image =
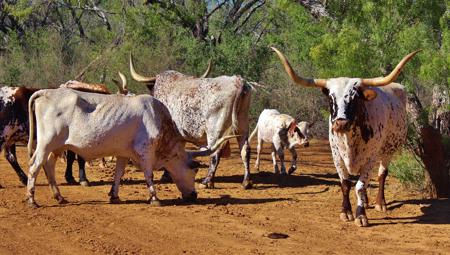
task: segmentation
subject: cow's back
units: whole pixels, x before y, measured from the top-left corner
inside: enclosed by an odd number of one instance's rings
[[[157,76],[157,80],[153,90],[153,95],[166,105],[169,110],[171,115],[184,139],[197,144],[206,144],[207,126],[213,123],[217,123],[220,118],[226,118],[226,123],[231,123],[233,108],[236,98],[245,84],[240,77],[234,76],[223,76],[215,78],[205,78],[201,79],[183,75],[173,71],[168,71]],[[223,133],[225,129],[218,132]],[[226,129],[230,127],[220,127]]]
[[[161,124],[170,120],[170,114],[163,104],[149,95],[143,95],[132,97],[127,97],[120,95],[103,95],[76,91],[69,89],[61,88],[39,91],[40,95],[35,101],[35,111],[40,120],[45,120],[43,132],[47,134],[51,130],[53,135],[57,135],[57,140],[64,143],[66,147],[85,157],[85,152],[92,148],[87,158],[94,158],[100,155],[112,155],[130,157],[136,156],[130,154],[137,140],[152,140],[157,141],[162,138],[163,129],[168,128]]]
[[[395,151],[402,145],[406,142],[407,131],[406,114],[406,92],[404,88],[401,84],[395,83],[391,83],[390,85],[380,88],[385,94],[387,100],[383,100],[386,106],[388,114],[388,120],[383,130],[383,143],[380,148],[379,155],[380,159],[390,158]]]
[[[274,135],[287,135],[287,130],[291,122],[296,120],[290,116],[285,114],[280,114],[277,110],[273,109],[265,109],[260,115],[258,122],[258,137],[266,142],[272,142]],[[284,129],[285,133],[281,133]]]

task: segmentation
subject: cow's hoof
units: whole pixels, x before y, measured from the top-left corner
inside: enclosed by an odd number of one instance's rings
[[[54,197],[58,203],[59,204],[67,204],[68,202],[63,196],[59,195],[60,196],[56,196]]]
[[[353,215],[351,211],[346,211],[348,212],[341,212],[340,215],[340,219],[345,222],[351,221],[355,220],[354,219]]]
[[[90,185],[89,181],[87,180],[83,181],[80,181],[80,186],[87,187],[91,186]]]
[[[110,200],[110,204],[121,204],[122,202],[119,197],[111,197]]]
[[[253,186],[252,182],[249,180],[245,180],[242,184],[243,189],[251,189]]]
[[[214,189],[214,183],[212,182],[207,182],[205,183],[201,183],[198,185],[199,189]]]
[[[34,201],[29,201],[28,199],[27,203],[30,208],[35,209],[39,208],[40,206]]]
[[[155,207],[159,207],[161,206],[161,202],[157,199],[153,199],[149,200],[149,202],[150,206]]]
[[[367,215],[362,215],[358,216],[355,220],[355,225],[357,225],[359,227],[367,227],[369,225],[368,220],[366,216]]]
[[[189,203],[193,203],[197,201],[197,196],[198,196],[196,191],[191,192],[189,195],[182,195],[183,199],[184,202]]]
[[[387,211],[387,207],[386,204],[376,204],[375,206],[375,210],[381,212],[385,212]]]
[[[72,185],[78,185],[78,181],[77,183],[76,180],[73,178],[66,178],[66,180],[67,184]]]
[[[298,169],[295,167],[290,167],[288,171],[288,175],[290,175],[296,171]]]

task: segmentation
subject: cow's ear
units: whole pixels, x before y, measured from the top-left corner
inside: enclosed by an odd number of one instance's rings
[[[294,122],[293,120],[289,126],[288,131],[288,132],[290,136],[293,136],[296,128],[297,128],[297,123],[294,119]]]
[[[370,101],[376,98],[377,96],[377,92],[374,90],[370,88],[363,88],[362,91],[363,98],[368,101]]]
[[[300,138],[305,139],[305,137],[301,131],[298,127],[296,127],[295,132],[297,132],[297,134],[298,134]]]
[[[324,95],[328,96],[329,94],[329,90],[326,88],[322,88],[321,90]]]

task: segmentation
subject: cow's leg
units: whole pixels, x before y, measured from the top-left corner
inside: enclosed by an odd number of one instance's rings
[[[354,219],[353,216],[352,212],[351,203],[349,199],[350,189],[351,191],[351,181],[348,179],[344,179],[342,180],[341,181],[341,188],[343,200],[342,201],[342,208],[340,216],[340,219],[344,221],[350,221]]]
[[[387,209],[386,204],[384,191],[386,178],[388,174],[388,167],[387,169],[388,164],[387,163],[382,161],[379,167],[378,175],[378,179],[379,185],[375,208],[377,211],[386,212]]]
[[[222,149],[220,148],[214,153],[210,156],[210,163],[207,175],[200,185],[199,186],[200,189],[209,188],[214,188],[214,180],[213,180],[219,163],[220,161],[220,154]]]
[[[79,155],[77,155],[77,158],[79,170],[79,181],[81,186],[85,186],[86,187],[90,185],[88,180],[86,176],[85,165],[86,165],[86,161]]]
[[[279,174],[279,169],[277,164],[276,155],[276,150],[273,144],[272,143],[271,157],[272,157],[274,172],[275,174]]]
[[[7,160],[13,168],[14,169],[22,184],[27,185],[27,177],[25,173],[23,171],[18,163],[16,155],[15,143],[10,146],[6,146],[5,149],[5,156]]]
[[[357,206],[355,220],[355,225],[360,226],[364,227],[368,226],[368,220],[366,214],[364,205],[367,195],[367,193],[366,195],[369,178],[369,170],[365,170],[361,172],[359,179],[355,187],[355,189],[357,197]],[[368,169],[370,168],[366,168],[364,169]]]
[[[290,169],[288,170],[288,174],[290,175],[297,170],[297,153],[294,147],[290,148],[289,149],[289,150],[292,156],[292,163]]]
[[[26,197],[27,202],[30,207],[35,208],[39,207],[35,200],[35,189],[36,179],[40,169],[43,165],[48,157],[49,153],[44,153],[44,150],[38,148],[35,152],[33,156],[30,161],[30,166],[28,176],[27,188]]]
[[[117,157],[116,165],[115,170],[114,177],[114,181],[111,187],[111,189],[108,195],[110,196],[110,203],[120,203],[119,195],[119,191],[120,181],[123,175],[124,175],[124,171],[128,158],[121,157]]]
[[[66,153],[66,159],[67,163],[66,167],[65,176],[66,182],[71,185],[75,185],[78,183],[74,180],[76,179],[73,177],[73,170],[72,172],[73,163],[75,160],[75,153],[72,151],[68,150]]]
[[[276,147],[276,151],[280,160],[281,170],[282,171],[280,171],[282,175],[286,175],[286,170],[284,162],[284,150],[282,146],[281,146],[277,148]]]
[[[260,164],[260,156],[262,149],[263,144],[263,140],[258,137],[257,146],[257,157],[255,163],[255,167],[256,171],[260,172],[259,168]]]
[[[237,138],[241,154],[241,158],[243,162],[244,166],[244,178],[242,184],[242,185],[244,189],[248,189],[252,187],[252,185],[250,173],[250,160],[251,150],[250,145],[248,140],[248,136],[247,132],[240,132],[241,136]]]
[[[53,194],[53,198],[57,200],[59,204],[67,203],[67,202],[60,193],[59,189],[56,182],[55,175],[55,166],[57,158],[55,154],[54,153],[50,153],[44,165],[44,169],[48,182],[49,185]]]
[[[149,192],[149,198],[148,202],[153,206],[160,206],[160,202],[158,198],[157,199],[156,189],[152,180],[153,178],[153,165],[151,164],[146,164],[141,168],[144,170],[144,174]]]

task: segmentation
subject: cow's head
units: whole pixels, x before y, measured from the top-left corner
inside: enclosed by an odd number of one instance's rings
[[[287,135],[289,142],[289,148],[292,148],[297,145],[302,145],[306,147],[310,145],[309,144],[303,132],[302,133],[297,123],[295,120],[290,123],[287,131]]]
[[[363,101],[369,101],[374,99],[377,97],[376,86],[385,86],[396,80],[405,64],[420,50],[413,52],[404,57],[390,74],[385,77],[364,79],[358,78],[348,78],[344,77],[328,79],[306,79],[297,75],[284,55],[277,49],[272,47],[282,62],[286,71],[292,80],[297,84],[307,87],[312,87],[321,88],[323,93],[329,97],[332,128],[333,131],[341,133],[348,132],[353,124],[359,108]]]
[[[27,122],[28,115],[27,113],[28,101],[31,95],[35,90],[21,87],[11,87],[5,86],[0,88],[0,151],[4,146],[13,136],[15,136],[17,131],[22,131],[23,135],[25,135],[28,133],[27,128],[28,127]]]
[[[309,147],[309,141],[312,137],[311,133],[310,135],[310,130],[311,128],[314,124],[314,122],[310,123],[311,122],[302,121],[297,125],[297,129],[298,127],[300,133],[302,134],[303,138],[302,142],[299,144],[302,145],[305,147]]]

